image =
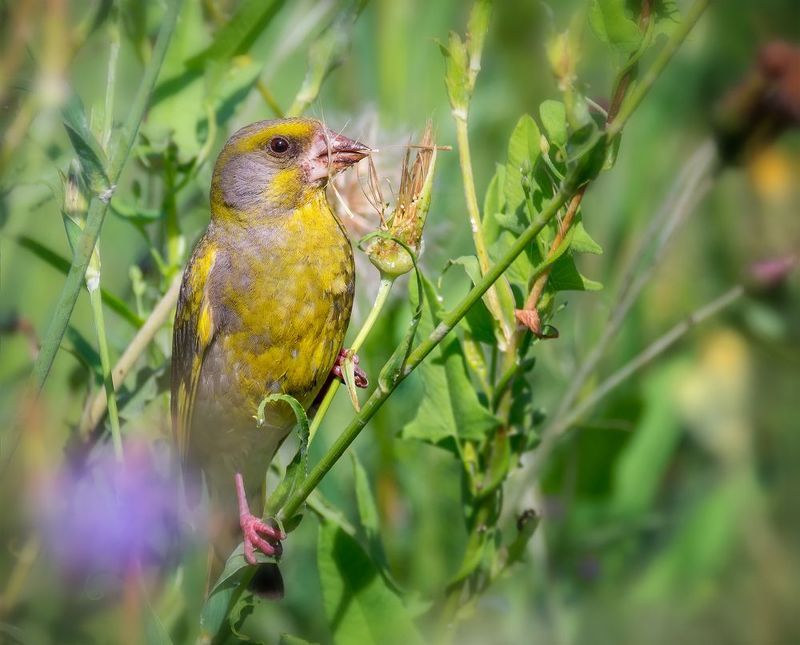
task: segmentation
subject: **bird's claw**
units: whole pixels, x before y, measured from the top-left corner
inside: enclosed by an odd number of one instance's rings
[[[366,372],[359,366],[360,360],[357,354],[352,355],[354,370],[354,379],[356,387],[364,389],[368,387],[369,382]],[[332,369],[332,373],[334,377],[344,382],[344,378],[342,370],[343,364],[349,354],[348,350],[343,348],[340,352]]]
[[[243,533],[244,557],[249,564],[254,565],[258,564],[255,555],[255,549],[259,550],[267,556],[279,558],[282,554],[283,549],[280,541],[287,537],[282,531],[250,513],[243,481],[241,474],[236,472],[235,479],[239,508],[240,525]]]
[[[286,537],[283,532],[251,514],[240,515],[240,524],[243,532],[244,554],[246,561],[253,566],[257,564],[255,553],[256,549],[271,557],[281,557],[283,549],[281,542]]]

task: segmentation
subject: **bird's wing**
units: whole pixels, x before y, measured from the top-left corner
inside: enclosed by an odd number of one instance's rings
[[[197,246],[185,270],[178,301],[174,326],[173,341],[171,385],[171,409],[176,446],[181,459],[186,459],[195,397],[205,354],[216,334],[214,311],[208,295],[208,281],[216,259],[216,250],[203,239]]]

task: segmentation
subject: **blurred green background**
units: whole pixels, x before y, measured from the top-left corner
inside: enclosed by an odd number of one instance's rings
[[[762,297],[747,299],[694,331],[673,350],[618,390],[557,448],[536,485],[526,484],[512,515],[531,505],[544,516],[527,560],[482,598],[458,639],[470,643],[800,643],[800,506],[800,425],[797,420],[800,367],[800,282],[795,272],[785,285]],[[12,426],[35,349],[32,345],[44,332],[64,277],[14,240],[26,235],[69,257],[58,197],[58,169],[65,169],[72,154],[58,111],[68,82],[89,107],[103,105],[109,32],[101,25],[73,56],[68,55],[72,31],[96,9],[97,2],[10,0],[0,3],[3,70],[0,228],[0,433]],[[775,38],[800,42],[797,0],[729,1],[711,7],[625,131],[617,166],[590,188],[583,205],[584,226],[606,251],[601,257],[581,257],[583,271],[606,286],[601,292],[571,294],[555,321],[561,338],[538,345],[532,392],[543,413],[552,407],[608,319],[608,308],[633,246],[690,155],[710,134],[711,110],[723,94],[752,68],[759,45]],[[753,261],[797,252],[800,242],[800,136],[793,132],[739,167],[725,170],[681,233],[602,364],[600,378],[630,358],[666,329],[738,280]],[[84,403],[86,373],[72,352],[60,351],[35,423],[0,482],[0,624],[0,638],[34,643],[117,642],[125,611],[125,595],[96,591],[92,580],[63,581],[43,552],[14,579],[26,555],[44,473],[57,468]],[[468,4],[459,0],[371,0],[354,26],[351,49],[307,112],[382,149],[391,171],[402,144],[432,117],[440,144],[455,144],[437,41],[464,27]],[[384,545],[398,581],[423,595],[441,588],[453,573],[466,537],[461,521],[459,467],[447,452],[395,438],[420,398],[418,379],[410,378],[354,444],[378,498]],[[586,6],[579,1],[544,3],[532,0],[497,3],[469,118],[478,193],[481,197],[518,117],[559,94],[545,57],[544,42]],[[308,44],[342,7],[335,0],[287,2],[244,59],[227,61],[231,68],[253,66],[279,106],[289,107],[306,72]],[[310,517],[288,541],[282,569],[288,586],[286,600],[263,607],[259,616],[265,635],[289,632],[323,643],[328,640],[315,561],[316,526]],[[422,262],[429,275],[439,275],[447,259],[469,252],[471,244],[456,154],[441,153]],[[110,213],[102,231],[103,287],[136,306],[130,268],[138,265],[145,279],[145,307],[156,298],[159,284],[147,243],[125,218]],[[153,34],[164,9],[161,2],[121,2],[127,16],[120,51],[116,121],[121,123],[141,73],[135,33]],[[579,76],[587,95],[602,102],[613,82],[615,60],[587,29]],[[375,375],[399,339],[410,309],[399,297],[361,351],[362,364]],[[190,246],[207,222],[207,194],[212,164],[207,161],[180,197],[181,227]],[[124,433],[161,442],[168,434],[167,395],[162,393],[124,415]],[[199,106],[187,89],[181,103],[155,106],[143,132],[155,148],[170,129],[185,132]],[[274,114],[258,91],[248,88],[211,144],[211,160],[233,129]],[[197,22],[183,43],[191,52],[203,47],[215,25],[207,3],[186,2],[181,20]],[[321,484],[326,497],[353,515],[351,465],[344,459]],[[340,395],[311,453],[314,460],[352,415],[346,396]],[[86,294],[78,302],[66,344],[95,337]],[[119,188],[129,195],[147,191],[146,156],[131,159]],[[378,281],[373,269],[362,263],[353,329],[363,317]],[[134,334],[131,326],[109,311],[105,318],[114,359]],[[170,329],[163,329],[152,352],[168,354]],[[236,3],[219,2],[225,13]]]

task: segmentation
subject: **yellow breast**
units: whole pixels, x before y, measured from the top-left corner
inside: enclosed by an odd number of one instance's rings
[[[232,388],[245,405],[256,406],[267,393],[276,392],[290,394],[308,406],[324,382],[343,344],[353,300],[354,274],[352,251],[345,233],[330,208],[323,192],[319,192],[312,201],[288,215],[281,215],[275,225],[263,230],[257,228],[246,232],[229,250],[230,261],[227,275],[219,292],[221,303],[231,314],[229,329],[220,339],[223,361]]]

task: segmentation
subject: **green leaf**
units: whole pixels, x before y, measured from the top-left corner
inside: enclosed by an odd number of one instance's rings
[[[396,591],[401,589],[392,576],[384,549],[380,534],[379,514],[371,490],[367,474],[354,452],[350,452],[353,465],[355,490],[360,522],[364,532],[369,557],[378,568],[390,588]]]
[[[123,219],[130,221],[131,223],[145,225],[161,219],[163,212],[159,209],[150,209],[134,205],[128,204],[114,196],[110,204],[111,212]]]
[[[637,50],[641,42],[643,36],[636,23],[628,14],[625,5],[625,0],[593,0],[589,19],[593,29],[601,40],[609,44],[620,53],[628,54]]]
[[[476,0],[473,4],[468,21],[468,25],[467,34],[468,34],[467,45],[469,56],[471,74],[475,75],[480,67],[480,61],[486,35],[488,31],[489,23],[491,15],[491,0]],[[474,77],[470,81],[474,84]]]
[[[124,33],[130,41],[134,50],[141,61],[145,59],[148,45],[147,38],[147,15],[148,3],[140,0],[122,0],[119,4],[120,21],[122,25]]]
[[[299,637],[285,633],[281,633],[279,640],[279,645],[319,645],[315,642],[307,641]]]
[[[549,141],[559,147],[563,147],[567,143],[568,132],[565,106],[561,101],[551,100],[547,100],[540,104],[539,112],[542,124],[548,136]]]
[[[107,192],[111,186],[106,170],[108,162],[105,153],[90,128],[83,104],[77,94],[71,91],[61,110],[62,119],[71,143],[79,160],[86,184],[96,195],[101,195]]]
[[[141,604],[144,610],[144,614],[145,642],[149,645],[172,645],[173,643],[168,631],[150,602],[145,589],[141,588]]]
[[[210,143],[206,140],[220,126],[228,122],[257,80],[263,66],[245,54],[246,48],[228,57],[221,57],[211,51],[213,44],[202,53],[197,53],[206,38],[200,3],[186,3],[166,57],[161,81],[155,89],[145,129],[146,135],[156,149],[164,149],[170,140],[177,145],[179,162],[184,165],[199,155]],[[270,2],[246,2],[240,6],[240,12],[248,5],[270,5]],[[231,26],[236,16],[218,32],[217,37]]]
[[[763,492],[757,488],[755,478],[748,472],[738,471],[719,482],[685,515],[674,529],[667,545],[657,557],[651,559],[651,565],[645,569],[632,587],[631,597],[635,601],[652,602],[659,598],[680,596],[684,603],[700,603],[707,601],[710,581],[719,580],[728,565],[737,563],[733,555],[737,553],[737,542],[740,542],[744,524],[757,515],[763,500]]]
[[[468,328],[471,334],[477,341],[492,345],[495,341],[495,328],[493,319],[483,299],[469,310],[463,320],[463,324]],[[469,255],[461,257],[448,261],[442,273],[442,277],[451,266],[462,266],[473,285],[479,281],[481,276],[477,257]]]
[[[203,607],[200,617],[201,628],[204,633],[212,635],[217,634],[224,623],[230,610],[236,602],[244,587],[244,577],[251,574],[256,570],[244,559],[244,548],[241,542],[227,560],[223,571],[215,583]],[[259,563],[275,563],[277,559],[268,557],[259,551],[255,551],[255,557]]]
[[[307,474],[307,461],[309,430],[309,421],[305,410],[298,400],[288,394],[274,393],[264,397],[259,406],[256,415],[256,425],[261,428],[265,422],[265,413],[267,404],[281,402],[288,404],[295,415],[297,423],[298,449],[283,478],[276,489],[269,498],[265,506],[265,515],[269,517],[275,517],[286,503],[293,492],[302,484]]]
[[[494,435],[492,450],[485,476],[479,488],[479,493],[478,498],[481,499],[493,493],[505,480],[508,474],[511,464],[511,450],[508,432],[501,428]]]
[[[291,495],[302,483],[306,476],[305,469],[305,464],[299,450],[287,467],[285,474],[276,488],[269,497],[265,505],[265,516],[271,517],[275,517],[287,502]]]
[[[463,350],[456,335],[448,334],[431,356],[416,369],[422,380],[424,394],[413,420],[404,427],[401,436],[405,439],[417,439],[453,450],[460,454],[460,441],[466,439],[481,440],[501,424],[499,419],[480,403],[474,386],[467,375]],[[426,306],[420,325],[421,333],[428,335],[439,321],[441,310],[440,300],[435,288],[428,280],[424,279]]]
[[[684,382],[689,367],[681,363],[671,363],[663,366],[646,378],[643,383],[644,412],[614,469],[613,510],[622,516],[635,516],[653,507],[655,497],[663,483],[668,468],[684,434],[683,427],[678,416],[678,409],[672,393]]]
[[[583,225],[582,221],[578,221],[572,226],[571,235],[570,250],[573,252],[587,253],[599,255],[603,253],[602,247],[588,234]]]
[[[498,215],[497,219],[501,225],[516,233],[520,233],[529,222],[525,207],[526,199],[525,191],[523,187],[523,170],[532,168],[540,154],[540,132],[533,118],[529,115],[523,115],[517,123],[509,141],[504,186],[505,208],[502,215]]]
[[[555,291],[596,291],[602,289],[602,284],[598,282],[591,280],[581,275],[576,266],[574,260],[570,254],[564,254],[557,259],[553,264],[548,283],[548,287]]]
[[[367,474],[354,452],[351,452],[355,487],[359,516],[362,526],[365,530],[369,541],[379,538],[379,518],[377,508],[370,487]]]
[[[67,259],[43,244],[25,235],[19,235],[11,238],[21,247],[31,252],[37,257],[64,275],[68,274],[71,264]],[[144,320],[139,316],[122,300],[101,287],[102,303],[119,315],[137,329],[142,326]]]
[[[194,157],[200,149],[197,128],[198,120],[204,116],[204,88],[201,69],[187,69],[184,62],[199,50],[207,39],[200,3],[190,2],[183,5],[174,34],[166,53],[158,84],[154,90],[143,131],[149,141],[157,148],[165,148],[170,139],[176,143],[181,161]]]
[[[383,645],[421,643],[421,638],[400,598],[389,588],[371,560],[355,540],[337,526],[321,520],[318,537],[317,559],[325,613],[330,625],[335,643],[367,645]]]
[[[487,245],[491,245],[501,233],[501,229],[497,218],[498,214],[502,214],[505,207],[505,166],[497,163],[495,173],[491,179],[484,198],[482,227]]]
[[[233,16],[217,31],[211,44],[201,52],[187,61],[187,67],[201,67],[208,60],[226,61],[236,56],[247,52],[258,37],[266,28],[283,5],[285,0],[242,0]]]
[[[153,400],[161,393],[168,389],[164,377],[168,365],[162,363],[156,368],[145,366],[136,373],[135,380],[132,388],[123,388],[118,395],[119,415],[126,420],[132,420],[141,414],[145,406]]]
[[[96,385],[103,384],[104,375],[99,354],[91,343],[74,327],[71,325],[67,327],[65,334],[65,344],[61,346],[71,353],[85,366],[93,373]]]
[[[357,19],[366,4],[367,0],[350,0],[346,7],[337,12],[336,16],[308,48],[308,68],[302,84],[293,104],[288,112],[288,116],[296,116],[302,114],[306,109],[318,96],[323,82],[334,69],[343,62],[344,56],[351,41],[353,29]]]
[[[469,65],[467,47],[456,32],[450,32],[447,46],[440,43],[440,49],[445,59],[445,83],[451,107],[457,118],[466,119],[470,96],[469,79]]]
[[[596,178],[607,162],[607,138],[605,133],[601,131],[595,123],[591,122],[582,127],[571,135],[567,145],[568,160],[567,165],[569,171],[567,188],[573,190]]]

